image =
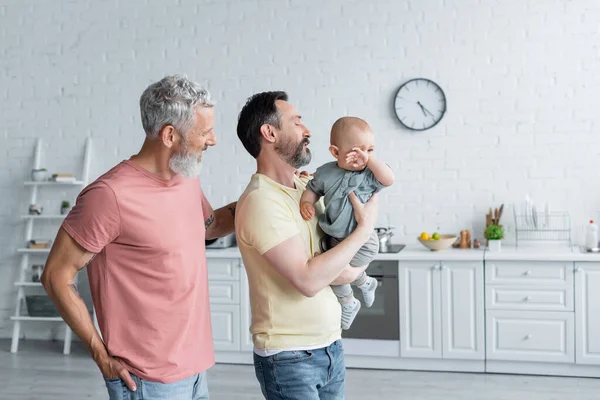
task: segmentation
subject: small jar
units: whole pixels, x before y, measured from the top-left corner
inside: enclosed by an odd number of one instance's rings
[[[43,270],[43,265],[32,265],[32,282],[39,282],[41,281],[41,277]]]

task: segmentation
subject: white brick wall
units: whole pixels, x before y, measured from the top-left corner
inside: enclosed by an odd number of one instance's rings
[[[313,133],[312,148],[315,155],[311,170],[327,160],[328,131],[334,119],[349,114],[364,117],[377,133],[378,156],[393,165],[398,183],[383,194],[381,222],[388,220],[398,228],[398,240],[411,242],[420,231],[477,229],[488,206],[523,200],[526,193],[539,200],[549,199],[554,209],[568,209],[572,214],[576,235],[587,218],[599,218],[597,176],[600,145],[597,96],[600,85],[599,35],[600,3],[594,0],[558,0],[448,1],[430,0],[388,1],[298,0],[276,1],[135,1],[87,2],[5,0],[0,7],[0,148],[0,337],[9,337],[12,324],[7,319],[13,310],[16,257],[14,249],[22,244],[23,228],[18,216],[26,210],[28,198],[22,182],[28,175],[36,136],[45,139],[45,165],[52,170],[73,171],[80,167],[84,138],[90,134],[94,139],[93,178],[138,150],[143,138],[137,104],[142,89],[165,74],[184,73],[208,86],[216,99],[218,146],[207,153],[203,178],[204,189],[215,207],[234,199],[242,192],[254,166],[235,135],[236,117],[246,98],[257,91],[286,89]],[[448,99],[448,113],[440,124],[430,131],[415,133],[402,129],[392,113],[392,98],[400,83],[420,75],[439,82]],[[46,337],[46,329],[26,328],[27,337]],[[65,194],[46,203],[53,208]]]

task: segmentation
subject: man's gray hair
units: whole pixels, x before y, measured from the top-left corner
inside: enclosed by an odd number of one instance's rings
[[[195,110],[197,106],[210,107],[214,105],[210,97],[210,93],[204,87],[182,75],[173,75],[165,77],[159,81],[148,86],[140,97],[140,108],[142,124],[148,138],[153,139],[157,138],[161,129],[166,125],[171,125],[184,136],[195,122]]]

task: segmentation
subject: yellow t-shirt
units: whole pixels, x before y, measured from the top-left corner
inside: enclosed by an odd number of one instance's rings
[[[335,341],[341,337],[340,321],[341,317],[341,308],[330,287],[325,288],[312,298],[305,297],[285,278],[276,271],[264,257],[264,253],[286,240],[298,234],[302,237],[308,258],[312,258],[315,252],[319,252],[319,241],[322,233],[318,227],[316,215],[309,221],[304,220],[299,211],[300,199],[305,188],[305,182],[295,177],[296,189],[286,187],[261,174],[254,174],[237,204],[235,224],[238,244],[248,276],[252,317],[250,330],[256,349],[286,349],[304,346],[318,345]],[[322,213],[322,206],[316,205],[316,214]]]

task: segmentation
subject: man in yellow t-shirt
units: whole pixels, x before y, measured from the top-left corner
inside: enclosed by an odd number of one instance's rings
[[[311,135],[303,123],[300,115],[289,102],[285,92],[264,92],[252,96],[240,112],[237,129],[238,136],[246,149],[257,161],[257,170],[238,202],[235,223],[238,244],[248,276],[252,317],[251,331],[254,345],[255,372],[265,398],[290,400],[343,399],[345,370],[341,340],[341,308],[329,285],[352,282],[365,269],[348,267],[348,262],[371,235],[377,215],[377,194],[363,206],[354,194],[350,195],[358,227],[337,246],[323,254],[315,255],[320,252],[319,240],[322,234],[317,225],[318,212],[311,220],[305,221],[300,214],[298,206],[307,181],[296,176],[297,169],[309,163],[311,156],[308,146]]]

